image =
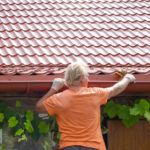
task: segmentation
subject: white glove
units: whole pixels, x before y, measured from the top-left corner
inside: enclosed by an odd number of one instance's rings
[[[48,114],[46,113],[41,113],[37,115],[44,120],[48,120],[49,118]]]
[[[55,78],[53,81],[51,88],[57,91],[61,89],[64,85],[64,79],[59,78]]]
[[[130,83],[134,83],[136,79],[132,74],[127,74],[123,77],[126,78],[130,79]]]

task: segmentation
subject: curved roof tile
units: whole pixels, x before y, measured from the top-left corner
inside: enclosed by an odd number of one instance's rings
[[[4,0],[0,2],[0,61],[0,74],[52,74],[60,74],[64,73],[64,68],[69,64],[77,60],[86,62],[91,68],[91,74],[96,74],[103,73],[110,74],[121,69],[121,67],[128,68],[129,72],[134,72],[139,73],[150,74],[150,0],[100,0],[52,0]]]

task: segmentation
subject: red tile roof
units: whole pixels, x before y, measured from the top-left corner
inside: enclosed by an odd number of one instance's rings
[[[133,72],[150,74],[150,0],[71,0],[2,0],[0,3],[0,73],[3,74],[60,74],[64,72],[64,69],[68,64],[77,60],[81,60],[87,63],[91,68],[91,74],[100,73],[113,73],[121,67],[129,68],[129,72]]]

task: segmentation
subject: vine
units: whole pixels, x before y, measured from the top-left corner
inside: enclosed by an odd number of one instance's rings
[[[104,110],[104,115],[111,119],[115,118],[119,118],[127,128],[129,128],[134,125],[134,124],[139,122],[139,120],[145,118],[150,124],[150,105],[149,101],[143,98],[140,98],[135,100],[133,105],[131,106],[116,104],[115,104],[113,100],[110,101],[105,105]]]
[[[39,117],[38,113],[34,112],[33,112],[30,110],[24,111],[26,110],[22,110],[22,107],[20,101],[16,101],[16,107],[15,109],[8,106],[5,103],[1,102],[0,103],[0,128],[3,128],[4,125],[7,125],[10,129],[10,133],[11,133],[13,137],[17,137],[18,141],[19,142],[24,141],[28,141],[28,137],[31,137],[35,140],[33,141],[38,141],[41,136],[47,136],[49,132],[54,133],[53,140],[58,143],[60,136],[58,132],[58,127],[54,116],[48,116],[48,120],[44,120],[40,117]]]
[[[16,104],[15,109],[10,107],[4,103],[0,101],[0,128],[3,128],[4,124],[8,126],[11,130],[10,131],[13,137],[17,137],[18,141],[19,142],[24,141],[28,141],[29,136],[30,137],[32,138],[36,141],[38,141],[41,136],[45,136],[48,135],[50,136],[52,141],[58,142],[60,138],[60,134],[58,131],[58,126],[57,124],[54,116],[48,116],[48,120],[43,120],[37,113],[30,110],[25,111],[24,109],[23,111],[20,101],[16,101]],[[125,105],[117,104],[112,100],[108,101],[108,103],[104,106],[103,111],[101,118],[101,123],[104,118],[114,119],[115,118],[120,119],[126,127],[130,127],[136,123],[138,123],[140,119],[146,119],[150,124],[150,102],[144,98],[140,98],[135,100],[133,104],[131,106]],[[103,133],[107,133],[107,129],[106,127],[102,127],[103,131]],[[44,147],[48,147],[48,143],[46,140],[44,146]]]

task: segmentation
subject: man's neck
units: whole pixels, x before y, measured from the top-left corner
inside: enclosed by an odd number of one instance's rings
[[[72,85],[74,86],[70,86],[69,89],[73,89],[77,90],[83,88],[87,88],[85,86],[77,85]]]

